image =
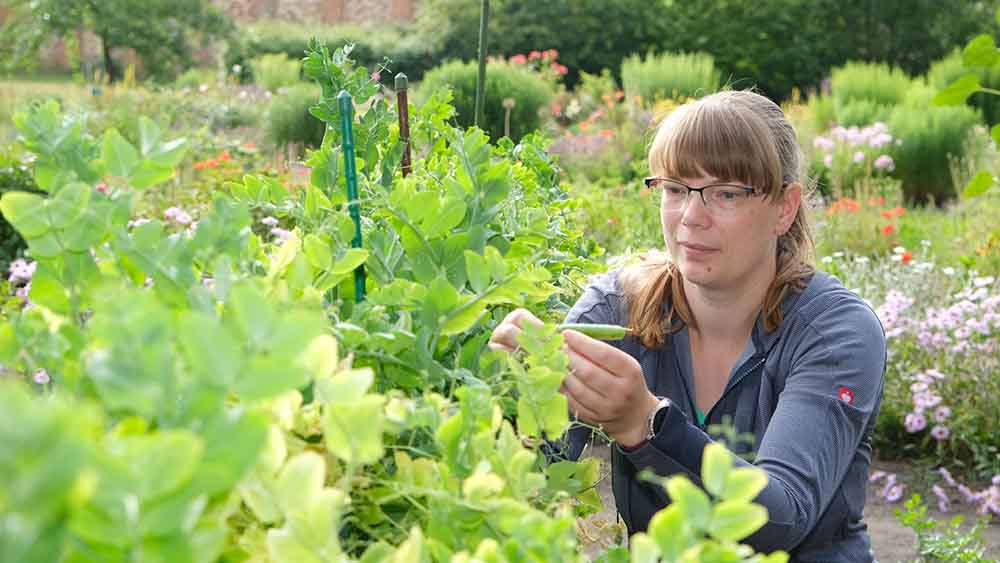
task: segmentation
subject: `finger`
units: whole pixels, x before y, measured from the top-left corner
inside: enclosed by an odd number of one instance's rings
[[[607,399],[609,392],[609,387],[617,383],[616,378],[601,367],[590,362],[587,358],[569,349],[567,353],[569,359],[568,368],[570,375],[565,379],[572,379],[577,383],[584,386],[592,393],[601,399]]]
[[[505,322],[496,327],[491,336],[490,343],[494,344],[498,344],[515,351],[518,347],[517,336],[521,331],[519,327],[511,323]]]
[[[600,405],[607,403],[606,398],[590,387],[577,375],[571,372],[563,381],[562,385],[570,395],[572,395],[577,402],[583,405],[587,405],[590,410],[596,414],[600,414]]]
[[[516,349],[509,346],[505,344],[498,342],[491,342],[487,343],[489,348],[494,351],[500,351],[512,353],[516,351]]]
[[[525,321],[537,326],[542,326],[544,323],[529,311],[523,308],[517,308],[506,316],[503,322],[506,323],[510,323],[519,328],[523,328]]]
[[[587,336],[576,331],[568,330],[563,332],[564,341],[569,347],[571,351],[579,354],[587,359],[592,363],[601,367],[608,373],[621,378],[637,371],[641,374],[641,369],[633,357],[605,342]]]
[[[566,390],[561,389],[567,398],[567,403],[570,414],[571,413],[579,420],[593,424],[601,424],[597,416],[594,412],[574,398],[571,393]]]

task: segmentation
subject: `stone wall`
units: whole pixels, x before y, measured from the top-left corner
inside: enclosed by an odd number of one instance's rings
[[[324,23],[328,24],[343,23],[398,23],[409,22],[414,19],[418,0],[214,0],[215,4],[237,21],[247,23],[262,19],[276,19],[304,23]]]

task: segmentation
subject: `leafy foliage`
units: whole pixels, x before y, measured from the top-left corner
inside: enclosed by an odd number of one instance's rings
[[[191,63],[191,46],[195,37],[215,37],[226,34],[230,29],[229,22],[218,9],[206,0],[121,0],[94,2],[81,2],[73,0],[14,0],[6,3],[11,11],[0,32],[0,51],[9,71],[28,64],[51,35],[68,36],[82,28],[91,31],[101,40],[105,73],[112,82],[122,75],[112,56],[115,48],[132,48],[142,59],[144,67],[153,77],[171,78]]]

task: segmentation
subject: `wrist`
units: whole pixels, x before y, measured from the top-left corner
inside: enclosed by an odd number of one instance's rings
[[[646,442],[648,438],[650,424],[649,419],[660,400],[651,394],[647,394],[642,407],[637,409],[636,412],[642,414],[631,424],[629,429],[614,437],[621,447],[625,449],[632,449]]]

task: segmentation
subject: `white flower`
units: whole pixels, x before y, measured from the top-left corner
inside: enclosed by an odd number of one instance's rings
[[[947,276],[951,276],[955,275],[956,272],[954,268],[950,267],[946,267],[942,269],[942,273],[946,275]]]
[[[822,257],[821,262],[825,264],[828,264],[833,262],[833,257],[829,256],[826,256]]]
[[[905,253],[906,249],[902,246],[898,246],[893,249],[893,253],[896,254],[901,254]]]
[[[837,258],[841,258],[844,257],[845,253],[840,251],[833,253],[833,257]]]
[[[932,241],[924,239],[920,241],[921,246],[925,247],[930,247],[932,243],[930,242]]]
[[[865,256],[859,256],[855,258],[855,262],[864,264],[869,262],[869,258]]]

